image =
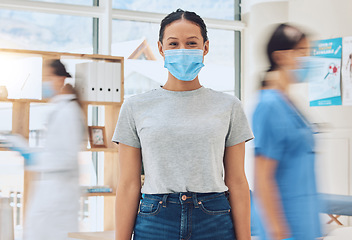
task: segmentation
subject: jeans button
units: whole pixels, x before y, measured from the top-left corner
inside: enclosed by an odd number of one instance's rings
[[[188,198],[186,197],[188,196],[184,195],[180,198],[184,201]]]

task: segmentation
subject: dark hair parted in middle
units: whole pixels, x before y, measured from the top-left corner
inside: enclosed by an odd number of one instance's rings
[[[162,42],[164,35],[165,27],[175,21],[182,19],[184,19],[194,23],[200,27],[201,33],[204,41],[205,43],[208,39],[206,26],[202,18],[194,12],[185,11],[181,9],[177,9],[176,11],[169,14],[161,21],[159,35],[159,40],[162,44]]]
[[[274,51],[287,50],[294,49],[298,43],[302,40],[306,38],[306,35],[297,28],[289,25],[287,24],[280,24],[275,30],[272,35],[268,43],[267,48],[267,55],[269,59],[270,63],[270,67],[268,71],[272,71],[277,69],[277,64],[274,60],[272,55]]]

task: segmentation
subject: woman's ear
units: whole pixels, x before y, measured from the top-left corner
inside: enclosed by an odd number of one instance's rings
[[[164,57],[165,58],[163,50],[163,48],[162,44],[159,40],[158,43],[158,48],[160,55]]]
[[[204,52],[203,56],[207,55],[209,51],[209,40],[207,40],[204,44]]]

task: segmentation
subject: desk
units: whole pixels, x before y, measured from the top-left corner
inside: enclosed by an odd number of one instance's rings
[[[78,232],[68,233],[68,237],[73,239],[92,240],[114,240],[115,238],[115,231],[105,231],[103,232]]]

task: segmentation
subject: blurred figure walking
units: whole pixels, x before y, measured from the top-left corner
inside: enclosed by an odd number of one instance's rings
[[[79,176],[78,161],[78,153],[81,149],[85,134],[84,119],[78,99],[72,86],[68,84],[64,85],[65,79],[72,76],[66,70],[64,65],[58,60],[53,60],[44,68],[43,89],[43,98],[50,98],[50,102],[54,104],[54,108],[48,120],[46,143],[43,151],[28,158],[33,160],[27,169],[38,173],[38,179],[33,182],[28,202],[24,228],[24,240],[59,240],[68,239],[67,234],[73,231],[78,231],[78,222],[79,200],[80,195],[78,181]]]
[[[260,240],[270,239],[277,240],[281,239],[312,240],[321,236],[321,232],[318,212],[319,208],[314,167],[315,161],[313,130],[305,117],[293,103],[289,97],[288,91],[291,84],[306,80],[311,62],[309,55],[309,42],[305,34],[295,27],[285,24],[281,24],[276,29],[270,39],[267,48],[267,53],[271,66],[262,85],[259,102],[253,116],[253,130],[255,137],[255,153],[256,157],[255,176],[255,201],[259,210],[260,220]]]

